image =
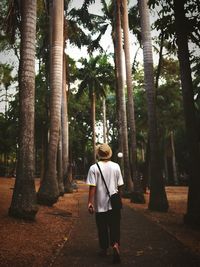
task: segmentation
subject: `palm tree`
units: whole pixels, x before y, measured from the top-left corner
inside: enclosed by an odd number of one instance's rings
[[[170,143],[172,154],[172,163],[173,177],[175,185],[178,185],[177,168],[176,165],[176,158],[175,151],[174,136],[174,131],[170,131]]]
[[[68,100],[66,98],[66,86],[68,86],[69,80],[66,81],[66,76],[69,77],[67,63],[65,62],[66,58],[64,55],[63,60],[63,92],[61,114],[62,118],[61,120],[60,141],[60,145],[62,142],[62,147],[58,146],[59,150],[62,151],[62,170],[60,169],[61,165],[60,161],[61,157],[59,157],[57,163],[58,179],[58,185],[61,196],[63,193],[63,179],[65,184],[65,191],[71,191],[70,184],[68,177],[69,155],[69,148],[68,123],[67,104]],[[81,46],[89,43],[90,39],[79,26],[77,21],[73,16],[73,12],[68,12],[68,5],[70,1],[64,1],[65,12],[64,31],[63,48],[66,49],[66,40],[69,40],[70,43],[79,47],[80,48]],[[51,29],[48,33],[45,26],[49,23],[51,28],[53,17],[52,15],[54,2],[52,1],[44,1],[45,3],[46,10],[49,16],[49,21],[42,19],[42,24],[39,29],[39,30],[43,32],[38,34],[40,46],[38,50],[39,52],[38,57],[40,58],[40,62],[44,61],[46,65],[46,69],[48,69],[50,64],[52,67],[52,60],[48,53],[51,48],[51,46],[49,50],[49,43],[52,44],[52,35],[53,31]],[[46,76],[47,84],[49,85],[50,76],[49,73],[51,71],[46,71]],[[43,166],[47,165],[47,157],[43,157],[45,160]],[[42,179],[45,175],[45,170],[43,170],[44,175],[40,175]],[[46,102],[48,109],[48,99]],[[46,138],[44,140],[47,144]],[[41,10],[42,13],[45,10]],[[47,40],[51,40],[48,43]],[[50,162],[49,165],[53,165]],[[47,168],[42,169],[48,169]],[[62,177],[59,176],[62,175]]]
[[[143,53],[144,61],[144,67],[145,85],[147,96],[148,118],[149,135],[150,149],[150,168],[151,172],[150,183],[150,193],[149,210],[168,211],[168,203],[166,194],[164,186],[164,180],[162,175],[161,164],[159,158],[159,146],[157,130],[156,108],[155,99],[155,89],[154,85],[153,64],[152,48],[151,39],[150,24],[149,15],[149,11],[147,3],[147,0],[138,0],[139,8],[141,25],[142,35]]]
[[[95,163],[96,159],[95,149],[96,143],[96,134],[95,130],[96,118],[96,94],[97,90],[101,90],[102,88],[97,76],[97,63],[99,59],[99,55],[95,58],[91,57],[88,62],[85,58],[80,60],[83,66],[84,67],[79,70],[79,74],[78,76],[81,81],[79,88],[78,96],[82,95],[84,90],[88,90],[90,101],[91,99],[91,113],[92,131],[92,135],[93,155],[93,160]]]
[[[123,54],[122,43],[121,22],[121,14],[120,10],[121,6],[121,0],[117,0],[115,3],[115,7],[114,28],[114,41],[115,57],[115,61],[117,84],[117,95],[119,107],[119,125],[121,130],[122,146],[123,149],[124,167],[125,187],[126,191],[131,192],[133,191],[133,185],[131,177],[130,166],[129,158],[128,141],[127,119],[126,110],[126,106],[125,91],[124,84],[123,63]]]
[[[107,137],[107,124],[106,120],[107,122],[106,115],[106,99],[107,98],[103,97],[102,102],[103,117],[103,142],[106,143],[107,143],[108,138]]]
[[[64,53],[63,62],[63,85],[62,100],[61,119],[62,124],[61,122],[62,128],[61,126],[62,136],[62,162],[63,162],[62,166],[63,170],[64,190],[67,194],[67,192],[72,192],[71,183],[70,178],[68,174],[69,162],[69,135],[68,116],[68,81],[66,73],[67,62],[67,58],[65,54]]]
[[[68,102],[69,90],[68,90],[71,77],[69,71],[68,61],[68,57],[64,55],[63,62],[63,90],[62,101],[61,118],[62,148],[62,161],[63,171],[64,189],[66,193],[72,193],[73,191],[71,182],[72,178],[72,164],[70,161],[69,156],[70,152],[69,143],[68,108]],[[78,12],[74,9],[68,11],[68,8],[70,0],[65,2],[65,11],[66,17],[65,15],[64,32],[64,50],[68,51],[67,50],[67,40],[71,44],[80,48],[84,45],[90,45],[91,41],[90,35],[86,34],[79,24],[79,18],[77,18],[77,13],[83,18],[84,14]]]
[[[102,98],[102,114],[103,132],[103,139],[106,144],[110,138],[108,138],[109,132],[107,128],[107,118],[106,103],[106,96],[108,93],[109,92],[114,90],[114,86],[113,85],[115,81],[114,70],[110,63],[108,61],[106,54],[103,56],[102,56],[99,62],[99,79],[104,89],[105,95],[103,93],[101,100]],[[108,117],[109,119],[109,114]]]
[[[25,219],[34,219],[38,210],[34,180],[34,159],[35,161],[34,152],[34,118],[35,112],[34,108],[35,100],[35,49],[36,27],[36,0],[21,0],[21,35],[20,60],[19,73],[20,107],[20,128],[19,147],[17,163],[17,169],[16,178],[12,200],[9,210],[9,216],[18,217]]]
[[[64,189],[63,172],[63,162],[62,158],[63,152],[62,153],[63,148],[62,143],[62,139],[61,124],[60,127],[60,132],[58,145],[57,152],[57,180],[58,184],[59,196],[63,196],[64,194]]]
[[[55,203],[58,199],[60,193],[58,188],[57,173],[57,153],[59,138],[61,118],[61,108],[62,88],[63,76],[62,78],[63,66],[63,36],[64,14],[64,2],[59,0],[55,0],[52,7],[52,34],[51,57],[51,67],[50,88],[51,92],[50,109],[50,132],[48,148],[47,163],[47,167],[44,179],[43,179],[37,195],[38,199],[38,203],[45,205],[51,205]]]
[[[122,60],[123,56],[121,29],[121,1],[112,1],[110,5],[107,5],[107,1],[103,0],[101,2],[103,6],[102,10],[103,12],[103,16],[90,15],[88,12],[86,17],[85,15],[84,23],[90,26],[90,29],[99,34],[96,39],[93,43],[95,48],[96,41],[98,43],[110,24],[112,27],[112,35],[114,47],[114,54],[116,78],[116,93],[118,105],[119,106],[118,111],[119,133],[119,147],[123,150],[124,158],[123,156],[125,174],[124,172],[125,180],[126,190],[130,192],[133,190],[133,185],[131,175],[129,159],[128,142],[128,135],[127,124],[126,109],[125,92],[124,83],[123,66]],[[85,0],[83,6],[85,14],[86,10],[93,1],[89,0]],[[91,24],[90,17],[92,21]]]
[[[200,181],[199,177],[200,169],[200,161],[199,140],[197,123],[197,119],[195,113],[194,101],[193,86],[191,74],[190,61],[188,45],[188,36],[189,30],[186,21],[184,6],[184,1],[178,1],[174,0],[175,23],[177,39],[178,49],[178,54],[180,69],[181,80],[182,88],[183,102],[187,141],[190,160],[189,165],[189,177],[190,175],[188,198],[187,208],[187,212],[184,218],[185,222],[186,223],[191,225],[200,226],[200,197],[199,193]]]
[[[78,79],[82,80],[79,86],[79,90],[77,96],[80,97],[86,89],[89,94],[89,97],[91,101],[91,108],[92,126],[93,138],[92,136],[93,144],[93,157],[94,163],[96,160],[95,148],[96,144],[96,135],[95,131],[96,117],[95,112],[96,114],[96,97],[105,96],[105,92],[104,87],[106,83],[109,83],[109,81],[113,81],[112,72],[112,67],[110,63],[108,63],[106,55],[102,56],[91,57],[87,62],[87,59],[81,59],[80,61],[83,67],[79,69]]]
[[[135,180],[137,175],[136,170],[137,172],[136,164],[137,160],[136,147],[136,133],[135,118],[135,114],[133,96],[132,75],[132,69],[130,59],[130,53],[129,26],[128,15],[127,4],[127,0],[123,0],[122,3],[122,8],[123,6],[122,13],[123,22],[124,42],[125,61],[126,69],[126,81],[127,85],[128,103],[127,112],[128,110],[128,118],[130,129],[130,138],[131,154],[132,162],[131,160],[132,166],[132,174],[133,180]]]

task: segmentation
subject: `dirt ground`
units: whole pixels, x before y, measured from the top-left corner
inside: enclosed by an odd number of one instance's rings
[[[79,189],[72,194],[66,194],[52,207],[40,206],[35,222],[27,222],[15,219],[8,216],[8,210],[10,205],[13,189],[15,179],[9,178],[0,178],[0,262],[0,266],[4,267],[11,266],[30,266],[39,267],[50,266],[64,244],[70,236],[74,221],[78,218],[79,212],[79,199],[82,194],[86,193],[87,188],[82,181],[78,181]],[[167,187],[166,189],[170,207],[168,213],[150,212],[147,208],[149,193],[145,194],[146,204],[133,204],[127,199],[123,200],[124,204],[129,206],[139,212],[141,212],[151,220],[158,224],[168,232],[187,246],[194,252],[200,254],[200,231],[190,229],[183,224],[183,216],[186,211],[187,193],[187,187]],[[36,180],[37,188],[40,180]]]

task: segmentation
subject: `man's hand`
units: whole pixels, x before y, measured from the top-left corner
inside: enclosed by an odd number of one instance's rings
[[[88,205],[88,210],[90,214],[93,214],[94,212],[94,204],[93,204],[94,202],[94,198],[96,190],[96,187],[94,186],[90,186],[89,189]]]
[[[88,210],[90,214],[93,214],[94,212],[94,207],[92,203],[88,203]]]

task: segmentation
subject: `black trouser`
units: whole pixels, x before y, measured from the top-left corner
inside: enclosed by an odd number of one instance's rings
[[[112,246],[116,243],[120,244],[120,224],[121,214],[120,210],[116,212],[117,211],[113,212],[111,209],[110,211],[104,212],[97,212],[96,215],[96,221],[98,233],[99,240],[99,244],[101,249],[105,249],[109,248],[110,244]]]

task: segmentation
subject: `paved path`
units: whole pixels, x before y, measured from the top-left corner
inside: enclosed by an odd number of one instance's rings
[[[166,232],[157,225],[149,220],[141,214],[126,206],[125,205],[122,212],[121,243],[121,255],[122,263],[117,266],[138,267],[200,267],[200,258],[194,255],[172,236]],[[86,209],[87,195],[84,193],[80,195],[79,203],[80,209],[78,218],[74,225],[68,240],[65,244],[53,265],[53,267],[68,267],[66,266],[75,267],[97,267],[112,266],[112,257],[111,255],[105,258],[101,258],[97,255],[98,247],[98,241],[96,231],[95,219],[94,216],[89,215]]]

